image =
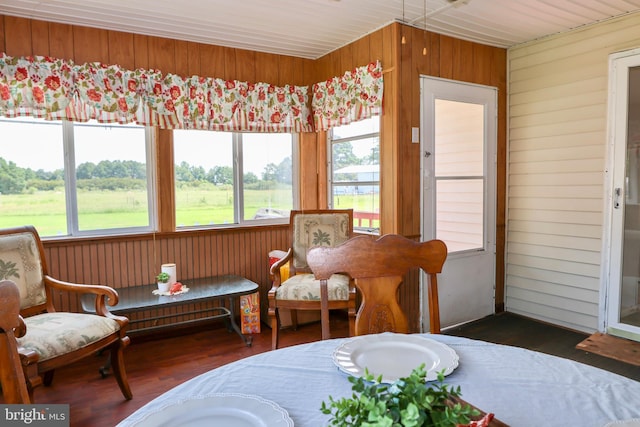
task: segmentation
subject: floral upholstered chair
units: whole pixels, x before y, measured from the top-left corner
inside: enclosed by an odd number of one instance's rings
[[[323,340],[329,338],[329,309],[348,309],[350,334],[355,324],[355,288],[348,276],[335,274],[323,286],[314,277],[306,261],[306,252],[313,247],[332,247],[340,244],[353,237],[353,210],[320,210],[290,211],[290,229],[292,237],[291,246],[284,257],[274,263],[271,267],[270,272],[273,279],[273,286],[268,294],[269,309],[272,331],[272,349],[278,348],[278,335],[280,327],[279,309],[291,309],[291,318],[294,329],[297,325],[296,310],[312,310],[321,311],[322,335]],[[288,263],[289,267],[288,279],[282,281],[280,269]]]
[[[124,365],[123,350],[129,343],[129,338],[126,334],[128,318],[111,314],[104,303],[115,305],[118,301],[118,296],[115,290],[106,286],[69,283],[49,276],[42,243],[36,230],[32,225],[0,230],[0,280],[8,279],[16,283],[20,296],[20,314],[24,320],[26,331],[17,341],[30,398],[33,403],[33,389],[44,381],[46,386],[51,383],[55,369],[72,363],[87,356],[94,356],[98,350],[109,350],[114,374],[122,393],[127,400],[132,398]],[[86,293],[96,294],[96,314],[90,314],[70,312],[59,312],[55,310],[52,297],[62,292],[80,295]]]

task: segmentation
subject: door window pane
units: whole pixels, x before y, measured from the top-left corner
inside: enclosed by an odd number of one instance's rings
[[[640,109],[640,67],[629,67],[628,82],[628,96],[627,105],[628,113],[627,132],[625,180],[624,232],[622,233],[623,245],[623,256],[621,286],[619,302],[619,323],[634,327],[640,327],[640,241],[638,237],[640,226]]]
[[[436,198],[436,237],[446,242],[450,253],[467,250],[482,249],[484,245],[484,133],[484,105],[439,99],[435,99],[435,152]]]
[[[437,238],[446,242],[449,252],[454,252],[483,247],[483,179],[469,179],[467,180],[438,180],[436,194],[437,200],[436,222]]]
[[[435,139],[436,157],[435,172],[437,177],[476,176],[482,176],[484,172],[484,105],[439,99],[435,99],[436,118],[435,131]]]

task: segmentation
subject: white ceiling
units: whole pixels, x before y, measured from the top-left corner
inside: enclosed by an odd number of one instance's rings
[[[424,28],[426,11],[426,26],[431,31],[498,47],[508,47],[531,40],[616,16],[640,10],[640,0],[425,0],[305,0],[14,0],[0,0],[0,14],[11,15],[171,38],[279,54],[315,59],[395,21],[402,22]]]

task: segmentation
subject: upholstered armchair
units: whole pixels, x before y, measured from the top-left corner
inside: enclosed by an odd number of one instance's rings
[[[291,313],[292,327],[297,327],[297,310],[313,310],[321,312],[322,339],[329,339],[329,310],[344,309],[348,311],[350,333],[353,332],[356,300],[355,288],[348,276],[337,274],[332,276],[321,286],[320,281],[316,280],[306,261],[307,251],[313,247],[331,247],[342,243],[353,237],[353,210],[321,210],[291,211],[290,218],[291,246],[284,256],[272,265],[270,271],[274,285],[268,293],[269,313],[272,331],[272,349],[278,348],[281,309],[289,309]],[[287,280],[282,280],[281,268],[288,263],[289,268]]]
[[[44,381],[45,386],[51,383],[55,369],[72,363],[87,356],[94,356],[99,350],[109,350],[114,374],[121,391],[126,399],[132,399],[124,364],[123,349],[131,342],[125,332],[129,321],[126,317],[113,315],[106,307],[106,301],[111,305],[117,304],[118,296],[115,290],[107,286],[70,283],[53,278],[48,273],[43,246],[35,227],[26,226],[0,230],[0,280],[7,279],[16,283],[20,298],[20,314],[24,320],[25,334],[16,339],[31,401],[33,402],[33,389]],[[80,295],[88,292],[96,295],[95,314],[56,311],[52,297],[62,292]]]

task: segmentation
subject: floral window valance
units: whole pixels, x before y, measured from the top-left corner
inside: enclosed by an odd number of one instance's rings
[[[253,83],[196,76],[184,78],[174,74],[163,75],[159,70],[127,70],[118,66],[98,63],[75,64],[71,61],[42,56],[28,57],[12,57],[2,53],[0,57],[0,117],[32,116],[51,120],[64,119],[83,122],[92,119],[105,123],[135,123],[165,128],[269,132],[308,132],[320,130],[381,114],[382,98],[382,73],[380,63],[375,62],[313,86],[314,94],[312,102],[313,118],[309,107],[308,86],[285,85],[280,87],[265,83]]]
[[[371,117],[382,113],[383,86],[382,68],[378,61],[345,73],[343,76],[330,79],[325,82],[313,84],[312,108],[314,119],[315,130],[327,130],[332,127],[346,124]]]
[[[31,116],[49,119],[67,119],[77,121],[96,120],[100,122],[135,123],[170,128],[201,129],[231,131],[284,132],[306,132],[313,131],[308,103],[308,87],[288,85],[279,87],[264,83],[251,83],[194,76],[186,78],[172,74],[164,75],[156,70],[127,70],[115,65],[106,65],[98,63],[75,64],[69,61],[47,57],[10,57],[3,53],[0,57],[0,114],[8,117]]]

